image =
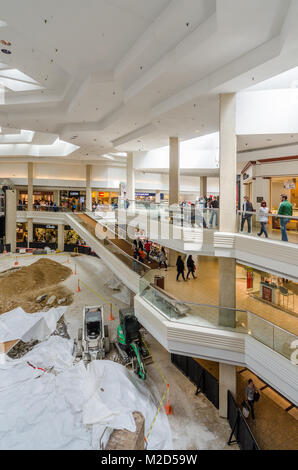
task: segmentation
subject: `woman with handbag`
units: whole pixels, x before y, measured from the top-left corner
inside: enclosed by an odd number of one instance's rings
[[[251,410],[252,420],[255,425],[255,420],[254,405],[255,401],[258,401],[260,396],[260,395],[257,389],[254,384],[252,379],[249,379],[248,381],[248,385],[247,385],[245,390],[246,396],[246,400]]]
[[[189,275],[192,274],[193,278],[196,279],[196,276],[194,274],[196,268],[195,265],[194,261],[191,254],[190,256],[189,254],[187,261],[187,269],[188,267],[187,279],[189,279]]]

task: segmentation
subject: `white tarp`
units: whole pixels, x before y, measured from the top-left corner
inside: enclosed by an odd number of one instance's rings
[[[121,365],[105,360],[92,362],[86,371],[82,361],[73,366],[73,341],[64,339],[58,336],[53,336],[35,347],[21,359],[14,360],[9,358],[0,366],[0,450],[9,449],[98,449],[100,437],[106,428],[125,428],[133,430],[135,426],[132,416],[132,411],[139,411],[145,416],[145,427],[147,432],[157,411],[158,402],[146,387],[134,374]],[[167,417],[162,409],[150,434],[148,449],[172,449],[171,433]],[[51,373],[31,367],[28,362],[37,367],[46,369],[53,368]]]
[[[32,340],[38,340],[40,341],[44,339],[54,331],[55,331],[57,322],[65,312],[67,307],[62,307],[52,308],[45,312],[27,313],[20,307],[0,315],[0,342],[4,342],[19,339],[25,342]]]

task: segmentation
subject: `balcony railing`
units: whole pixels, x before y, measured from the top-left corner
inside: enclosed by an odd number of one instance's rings
[[[201,304],[181,301],[177,299],[151,284],[144,275],[140,280],[140,295],[144,300],[155,308],[169,321],[187,325],[197,326],[201,327],[247,334],[254,338],[274,351],[280,354],[292,362],[295,355],[297,336],[250,312],[245,310],[229,308],[218,306]]]

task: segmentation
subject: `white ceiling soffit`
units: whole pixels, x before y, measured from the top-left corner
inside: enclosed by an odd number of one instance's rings
[[[296,21],[298,14],[298,1],[285,0],[150,0],[89,0],[88,7],[80,0],[70,0],[45,2],[10,0],[0,16],[7,25],[0,29],[1,39],[10,40],[12,54],[6,56],[0,52],[0,79],[17,88],[21,83],[28,87],[39,86],[43,89],[31,89],[8,93],[0,108],[0,125],[7,127],[24,128],[55,135],[67,140],[78,133],[75,143],[82,148],[76,150],[72,158],[94,157],[120,150],[150,150],[166,144],[170,135],[178,135],[183,140],[218,131],[218,93],[241,91],[297,66],[298,32]],[[44,137],[45,148],[52,137]]]

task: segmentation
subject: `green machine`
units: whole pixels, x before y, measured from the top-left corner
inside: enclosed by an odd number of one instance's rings
[[[141,326],[134,314],[134,308],[119,309],[119,319],[120,323],[117,328],[117,343],[115,343],[116,348],[121,358],[122,362],[126,365],[131,364],[135,373],[144,381],[146,378],[146,372],[144,362],[144,358],[149,356],[147,351],[143,344],[142,337],[140,331]]]

